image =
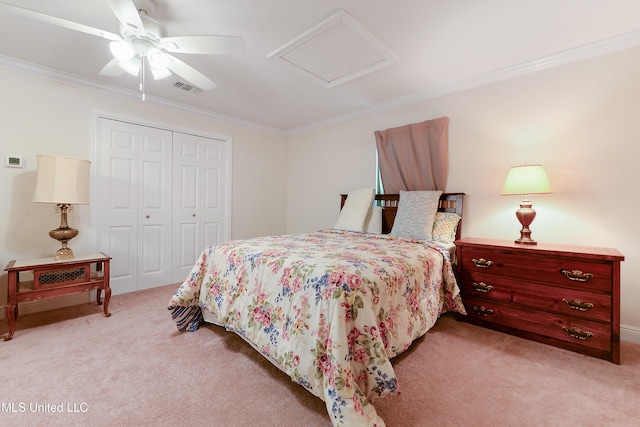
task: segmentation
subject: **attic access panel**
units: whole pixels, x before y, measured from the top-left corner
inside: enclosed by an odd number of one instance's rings
[[[345,11],[341,9],[333,13],[327,18],[299,35],[266,57],[271,58],[279,58],[318,83],[326,87],[333,87],[370,73],[398,62],[397,58],[377,39],[359,24]]]

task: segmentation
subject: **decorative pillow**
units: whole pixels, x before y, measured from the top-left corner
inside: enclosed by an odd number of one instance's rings
[[[378,234],[382,233],[382,206],[373,206],[371,209],[370,214],[367,219],[365,223],[365,231],[369,233]]]
[[[373,204],[374,196],[374,189],[372,188],[350,191],[334,228],[337,229],[362,232],[364,229],[365,221]]]
[[[435,218],[433,225],[432,238],[435,241],[446,243],[453,243],[455,239],[457,228],[461,218],[458,214],[450,212],[437,212]]]
[[[425,240],[432,240],[432,236],[433,226],[439,202],[441,191],[400,191],[398,207],[396,217],[390,235],[397,237],[411,238]]]

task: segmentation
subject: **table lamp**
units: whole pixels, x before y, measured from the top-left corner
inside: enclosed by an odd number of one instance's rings
[[[56,204],[61,214],[61,220],[59,228],[49,231],[49,236],[61,242],[62,247],[56,252],[55,260],[74,259],[73,250],[66,244],[79,233],[77,229],[69,228],[67,221],[67,213],[71,204],[89,204],[89,173],[90,161],[68,157],[47,155],[38,155],[38,166],[35,192],[32,201],[39,203],[49,203]]]
[[[532,194],[549,194],[554,193],[542,165],[532,164],[526,164],[524,165],[511,167],[506,178],[501,195],[522,195],[523,199],[518,210],[516,211],[516,215],[522,226],[519,239],[515,240],[515,243],[526,244],[538,244],[535,240],[531,239],[531,231],[529,226],[533,221],[536,215],[536,211],[532,207],[532,203],[528,200],[528,196]]]

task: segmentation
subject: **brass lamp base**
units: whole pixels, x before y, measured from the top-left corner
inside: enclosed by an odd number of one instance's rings
[[[78,235],[79,231],[76,229],[70,228],[67,223],[67,213],[69,206],[68,204],[59,204],[58,207],[61,213],[61,222],[59,228],[49,231],[49,236],[61,242],[62,246],[56,253],[54,260],[65,260],[74,259],[74,254],[71,248],[67,246],[68,241],[69,241]]]
[[[534,221],[536,215],[536,211],[532,207],[531,202],[526,198],[521,202],[520,207],[516,212],[517,217],[522,226],[520,233],[520,238],[515,240],[515,243],[522,244],[532,245],[536,245],[537,243],[535,240],[531,239],[531,231],[528,226]]]
[[[56,255],[54,257],[55,260],[67,260],[74,259],[74,254],[72,249],[67,247],[65,242],[64,244],[63,242],[63,247],[59,249],[56,251]]]

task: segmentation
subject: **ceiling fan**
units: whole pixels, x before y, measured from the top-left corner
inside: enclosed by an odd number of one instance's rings
[[[21,7],[0,3],[0,8],[5,7],[18,14],[50,24],[104,38],[110,42],[109,47],[114,58],[101,69],[100,75],[117,77],[126,72],[139,77],[140,81],[139,87],[144,101],[144,82],[147,66],[156,80],[166,77],[174,73],[201,89],[210,90],[217,86],[214,82],[200,72],[169,53],[208,54],[239,53],[246,51],[242,37],[219,35],[168,36],[166,29],[159,23],[149,16],[155,11],[155,3],[151,0],[105,0],[120,23],[120,35],[110,32]]]

